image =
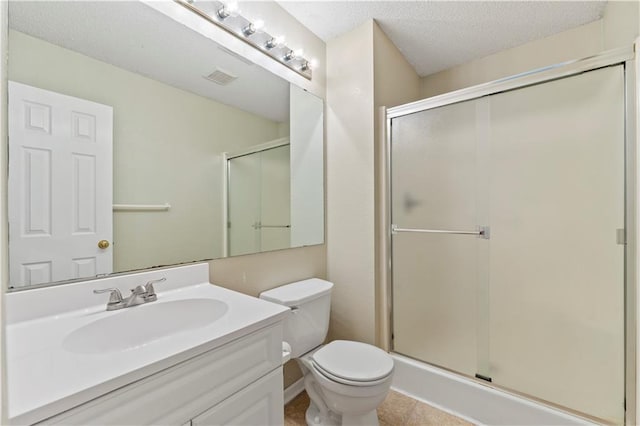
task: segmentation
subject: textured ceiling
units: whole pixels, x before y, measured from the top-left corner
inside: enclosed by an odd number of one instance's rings
[[[9,24],[11,28],[96,59],[154,79],[175,87],[201,95],[275,121],[289,121],[289,83],[260,67],[238,58],[209,39],[191,30],[140,2],[120,1],[107,2],[103,1],[16,1],[10,3]],[[221,86],[202,78],[213,72],[217,66],[239,77],[227,86]]]
[[[404,55],[421,77],[506,49],[513,47],[585,24],[601,18],[606,2],[601,1],[424,1],[312,1],[279,0],[280,5],[322,39],[327,41],[349,31],[369,19],[375,19],[383,30]]]

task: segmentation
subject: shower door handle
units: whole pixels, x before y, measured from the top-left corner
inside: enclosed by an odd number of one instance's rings
[[[392,234],[403,233],[419,233],[442,234],[469,235],[474,235],[484,239],[489,239],[489,226],[480,226],[476,231],[454,230],[432,229],[406,228],[401,228],[394,224],[391,224],[391,230]]]

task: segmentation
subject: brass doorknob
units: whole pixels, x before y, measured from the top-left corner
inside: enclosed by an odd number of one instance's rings
[[[105,249],[109,247],[110,245],[109,241],[105,240],[102,240],[98,242],[98,247],[101,249]]]

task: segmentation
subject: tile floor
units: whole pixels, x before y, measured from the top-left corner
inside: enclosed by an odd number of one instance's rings
[[[450,425],[455,426],[470,425],[472,424],[452,415],[437,409],[427,404],[415,400],[398,392],[391,391],[386,399],[377,409],[380,426],[405,426],[430,425],[445,426]],[[305,426],[305,413],[309,403],[309,399],[305,391],[285,406],[285,426]]]

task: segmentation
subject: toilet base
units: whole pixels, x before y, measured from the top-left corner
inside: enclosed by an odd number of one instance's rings
[[[341,416],[331,411],[328,416],[322,417],[319,410],[312,400],[305,414],[305,419],[308,426],[378,426],[379,424],[376,409],[363,415],[352,416],[346,415]]]
[[[322,416],[319,409],[313,401],[311,401],[309,407],[306,412],[305,417],[306,422],[308,426],[339,426],[342,424],[342,420],[336,413],[330,412],[328,416]]]

